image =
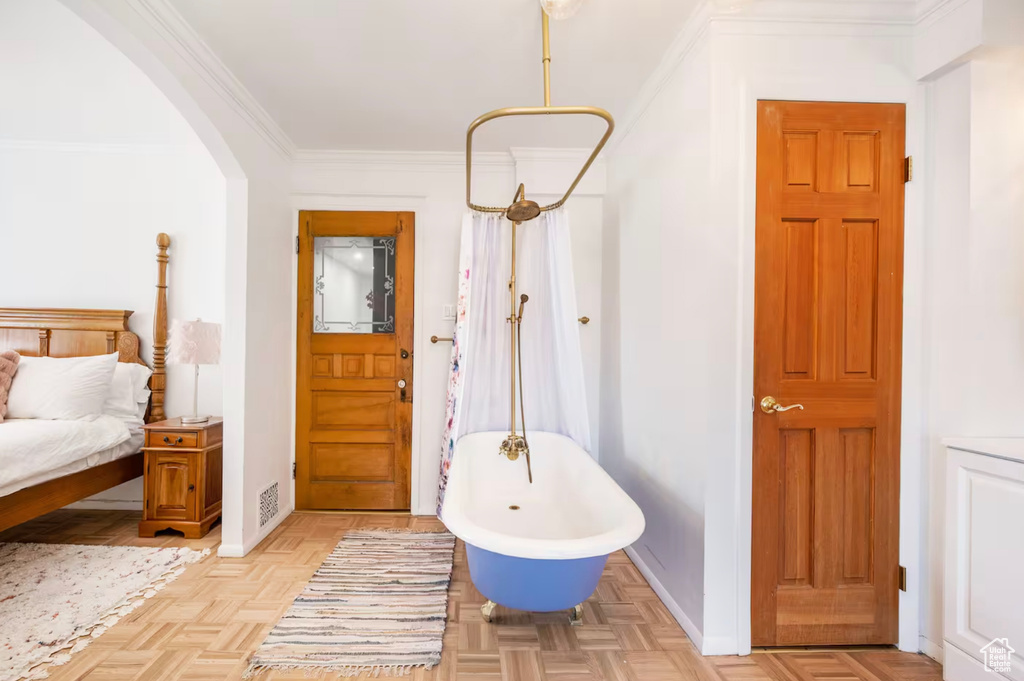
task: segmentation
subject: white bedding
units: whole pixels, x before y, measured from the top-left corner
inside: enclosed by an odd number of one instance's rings
[[[0,496],[4,496],[29,486],[111,461],[138,451],[142,442],[142,428],[132,428],[119,418],[103,415],[91,420],[73,420],[9,419],[0,424]]]

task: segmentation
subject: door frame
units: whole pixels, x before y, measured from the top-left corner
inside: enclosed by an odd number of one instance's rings
[[[298,257],[294,250],[295,239],[299,236],[299,211],[379,211],[414,212],[418,223],[425,210],[426,196],[403,194],[373,195],[337,193],[291,193],[289,245],[292,250],[291,270],[290,369],[290,459],[290,466],[294,467],[296,459],[296,416],[298,341]],[[422,457],[424,443],[420,441],[423,400],[415,399],[415,392],[412,407],[410,515],[432,515],[434,511],[434,499],[423,500],[425,491],[420,489],[424,474],[421,467],[429,457]],[[421,384],[422,362],[415,361],[415,357],[426,356],[424,345],[429,342],[422,332],[423,324],[421,298],[425,283],[422,279],[422,269],[414,260],[413,341],[413,386]],[[424,229],[415,229],[414,234],[415,253],[421,253]],[[291,478],[291,511],[295,510],[295,479]],[[426,512],[421,507],[429,507]]]
[[[742,85],[742,100],[734,109],[735,127],[725,122],[713,133],[712,145],[727,159],[735,148],[737,187],[716,187],[713,196],[718,199],[736,202],[740,256],[738,296],[737,381],[737,445],[733,462],[731,508],[721,510],[732,515],[733,560],[732,587],[720,586],[735,595],[735,636],[704,636],[703,654],[751,653],[752,487],[754,367],[754,242],[756,230],[756,133],[758,100],[902,103],[906,105],[906,154],[921,157],[925,151],[925,84],[895,80],[870,82],[840,79],[809,84],[781,75],[765,77],[755,84],[746,79]],[[922,638],[919,613],[922,581],[922,533],[927,527],[921,509],[927,431],[919,416],[924,404],[923,363],[919,350],[924,329],[924,269],[922,256],[924,245],[924,211],[927,181],[923,162],[918,179],[905,185],[904,232],[903,354],[901,392],[900,564],[908,569],[908,590],[899,594],[899,650],[929,652],[929,642]],[[707,592],[708,574],[705,570],[705,588]]]

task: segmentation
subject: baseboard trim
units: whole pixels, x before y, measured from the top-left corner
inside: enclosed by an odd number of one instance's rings
[[[941,644],[937,644],[923,635],[919,637],[919,646],[920,652],[942,664],[944,659],[944,649]]]
[[[143,511],[143,502],[140,500],[107,500],[97,499],[91,500],[87,499],[71,503],[63,508],[81,510],[118,510]]]
[[[698,650],[704,655],[721,653],[710,653],[705,650],[705,640],[702,633],[664,587],[632,546],[625,548],[625,552],[644,577],[672,615],[680,625]]]
[[[701,652],[703,656],[737,655],[738,647],[738,643],[735,638],[723,637],[704,637]]]
[[[267,523],[255,537],[241,544],[226,544],[222,543],[218,548],[217,553],[218,557],[233,558],[243,558],[258,545],[291,514],[292,509],[287,509],[281,509],[277,515]]]

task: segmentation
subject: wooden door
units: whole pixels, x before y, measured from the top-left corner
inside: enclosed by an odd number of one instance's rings
[[[296,504],[298,509],[408,509],[410,505],[414,235],[413,213],[377,212],[304,212],[300,212],[298,281],[296,433]]]
[[[898,623],[898,552],[905,108],[901,104],[758,102],[756,211],[752,581],[752,645],[759,646],[869,644],[896,643]],[[772,396],[787,411],[763,410],[760,401]]]

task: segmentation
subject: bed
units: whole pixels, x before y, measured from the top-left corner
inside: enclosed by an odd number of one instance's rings
[[[105,416],[84,424],[75,421],[47,422],[25,419],[21,423],[11,419],[0,424],[5,433],[0,450],[0,466],[8,475],[0,480],[0,532],[16,525],[141,476],[143,471],[142,436],[141,427],[129,428],[128,438]],[[126,310],[0,308],[0,350],[14,350],[24,356],[81,357],[117,353],[119,362],[145,364],[139,356],[139,337],[129,329],[128,322],[133,312]],[[149,380],[150,398],[144,421],[148,423],[164,420],[165,362],[167,338],[167,273],[169,236],[161,233],[157,238],[157,291],[153,322],[153,373]]]

